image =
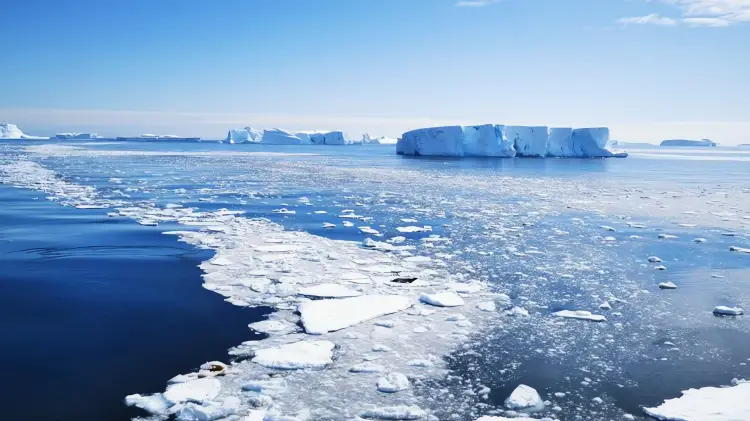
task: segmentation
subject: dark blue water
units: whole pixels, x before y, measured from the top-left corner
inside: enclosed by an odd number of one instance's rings
[[[195,266],[210,257],[210,252],[198,250],[161,233],[166,227],[153,228],[140,226],[128,220],[107,218],[103,212],[66,208],[45,200],[41,194],[0,185],[0,347],[6,380],[0,390],[3,397],[3,420],[126,420],[141,414],[140,410],[126,407],[122,400],[127,394],[163,391],[165,380],[177,374],[193,371],[204,361],[225,359],[228,348],[255,337],[246,324],[262,319],[267,309],[243,309],[226,304],[221,297],[201,287],[200,270]]]

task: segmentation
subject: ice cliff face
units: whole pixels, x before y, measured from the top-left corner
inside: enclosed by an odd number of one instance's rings
[[[583,158],[606,157],[624,157],[628,154],[616,154],[606,149],[609,138],[609,128],[587,128],[583,129],[555,128],[549,129],[545,126],[506,126],[489,124],[478,126],[451,126],[419,129],[404,133],[397,143],[397,153],[406,155],[459,157],[467,156],[514,157],[574,157]]]
[[[235,144],[236,143],[260,143],[263,133],[262,131],[257,130],[250,127],[246,127],[243,129],[230,129],[225,140],[225,143]]]
[[[15,124],[5,123],[0,123],[0,139],[48,139],[45,137],[32,136],[26,134],[18,128]]]

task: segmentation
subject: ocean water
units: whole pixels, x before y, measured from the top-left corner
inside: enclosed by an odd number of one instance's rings
[[[504,400],[519,383],[532,386],[551,404],[536,416],[589,420],[620,419],[626,413],[645,419],[640,407],[657,405],[691,387],[730,385],[732,378],[750,378],[750,326],[744,317],[714,317],[710,311],[717,305],[748,307],[750,254],[730,251],[730,247],[750,248],[750,151],[739,149],[698,150],[681,148],[633,150],[627,160],[429,159],[396,156],[389,146],[337,147],[81,142],[0,142],[0,247],[4,356],[14,362],[11,378],[22,380],[3,391],[13,397],[9,412],[22,419],[127,419],[148,413],[124,405],[125,394],[162,392],[171,376],[192,372],[207,360],[235,361],[236,372],[222,379],[220,398],[237,395],[242,401],[239,413],[244,415],[258,399],[242,391],[242,383],[276,373],[249,362],[241,343],[250,349],[305,338],[301,332],[268,338],[246,326],[269,315],[295,323],[296,295],[258,284],[232,282],[254,269],[260,241],[273,239],[279,228],[296,235],[284,241],[327,252],[396,264],[411,255],[424,257],[403,264],[429,284],[396,290],[372,276],[376,287],[362,291],[417,296],[424,290],[440,290],[447,281],[482,284],[482,290],[464,293],[465,305],[459,309],[439,309],[431,316],[395,314],[394,335],[369,322],[324,336],[337,344],[337,361],[325,371],[283,374],[288,387],[273,391],[274,412],[303,419],[349,419],[370,406],[416,405],[440,419],[473,420],[484,414],[502,414]],[[378,374],[350,375],[345,365],[369,358],[367,340],[343,337],[347,331],[375,338],[396,351],[376,356],[387,369],[404,371],[410,378],[410,390],[387,395],[374,390]],[[382,241],[400,236],[411,249],[359,256],[363,239]],[[282,270],[296,280],[269,277],[275,285],[308,282],[318,274],[303,259]],[[551,313],[563,309],[590,311],[608,317],[603,323],[557,318]],[[444,321],[459,312],[469,321],[451,328]],[[478,312],[477,302],[496,301],[496,312]],[[431,360],[430,368],[405,363],[415,358]],[[401,232],[405,226],[431,226],[429,231]],[[660,290],[661,282],[675,282],[677,290]],[[215,254],[228,262],[217,265],[206,264]],[[205,237],[161,233],[189,230]],[[246,230],[247,219],[265,218]],[[648,263],[648,256],[660,256],[662,263]],[[168,209],[190,209],[189,213],[173,214]],[[378,234],[360,231],[366,225]],[[360,218],[340,218],[351,212]],[[262,254],[265,263],[277,260]]]

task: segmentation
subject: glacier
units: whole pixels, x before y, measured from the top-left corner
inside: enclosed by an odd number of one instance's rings
[[[613,152],[608,149],[609,139],[609,129],[604,127],[596,128],[549,128],[545,126],[510,126],[486,124],[477,126],[448,126],[417,129],[404,133],[397,143],[396,154],[422,156],[463,157],[530,157],[585,158],[626,157],[627,153]]]
[[[0,139],[48,139],[48,137],[31,136],[24,133],[17,125],[8,123],[0,123]]]

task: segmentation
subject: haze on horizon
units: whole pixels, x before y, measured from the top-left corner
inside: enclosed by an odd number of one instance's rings
[[[0,121],[18,124],[29,135],[50,135],[60,131],[95,132],[105,136],[134,135],[147,132],[221,139],[230,127],[281,127],[289,129],[340,129],[357,140],[364,132],[395,137],[409,129],[436,125],[493,123],[583,127],[609,126],[614,140],[655,143],[668,138],[709,138],[723,145],[750,143],[750,55],[750,3],[744,0],[294,0],[160,1],[137,0],[106,2],[98,0],[59,2],[32,0],[4,5],[0,44],[5,60],[0,72]]]

